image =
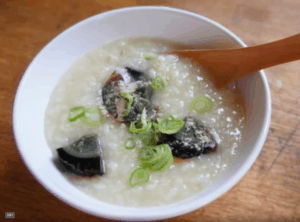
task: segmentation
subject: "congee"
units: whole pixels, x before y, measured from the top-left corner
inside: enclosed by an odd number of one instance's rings
[[[240,150],[245,124],[246,110],[245,103],[237,85],[233,84],[218,91],[208,80],[202,68],[187,59],[168,54],[169,51],[186,47],[168,41],[153,39],[127,38],[107,43],[103,46],[87,53],[76,60],[61,78],[51,95],[45,114],[45,134],[47,142],[57,163],[58,168],[72,184],[85,193],[104,202],[122,206],[135,207],[161,206],[178,202],[202,192],[223,174]]]

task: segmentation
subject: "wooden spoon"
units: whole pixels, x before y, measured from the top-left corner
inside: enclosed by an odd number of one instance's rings
[[[200,64],[208,73],[208,77],[217,88],[221,88],[247,75],[268,67],[293,61],[300,59],[300,34],[299,34],[277,41],[257,46],[244,48],[232,49],[201,50],[185,50],[173,51],[170,53],[190,58]]]

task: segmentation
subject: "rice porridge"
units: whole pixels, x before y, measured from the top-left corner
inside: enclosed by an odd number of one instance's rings
[[[66,170],[62,172],[72,184],[87,194],[104,202],[129,207],[141,207],[158,206],[172,204],[193,196],[201,192],[221,176],[240,150],[241,143],[245,126],[246,110],[244,100],[235,84],[221,90],[217,90],[206,80],[204,71],[187,59],[162,53],[184,47],[167,41],[129,38],[111,42],[84,55],[77,59],[62,77],[52,93],[45,115],[45,134],[48,145],[53,152],[54,158],[58,158],[56,149],[67,146],[85,135],[98,135],[102,150],[102,156],[105,167],[105,174],[91,177],[82,177]],[[139,149],[144,146],[141,141],[136,140],[136,146],[132,149],[125,149],[124,145],[126,140],[132,137],[128,129],[128,122],[117,121],[105,108],[103,101],[103,89],[114,72],[119,73],[126,72],[125,66],[144,73],[151,80],[158,77],[166,84],[163,90],[155,90],[151,100],[151,106],[156,107],[153,115],[157,124],[171,115],[181,123],[186,117],[195,117],[200,119],[208,130],[218,147],[212,152],[202,153],[192,158],[176,153],[172,147],[172,142],[168,143],[172,150],[174,156],[178,155],[174,162],[170,162],[167,170],[148,173],[150,177],[146,182],[138,186],[130,186],[128,181],[133,171],[141,166],[139,159]],[[70,122],[68,118],[69,112],[74,107],[99,107],[104,120],[96,127],[91,127],[79,121]],[[191,108],[191,104],[199,95],[213,102],[213,108],[208,112],[201,114]],[[135,116],[136,120],[141,119],[143,115],[150,117],[148,108],[144,113]],[[170,139],[172,135],[167,135],[166,139]],[[184,126],[188,126],[187,119]],[[176,161],[181,157],[183,161]]]

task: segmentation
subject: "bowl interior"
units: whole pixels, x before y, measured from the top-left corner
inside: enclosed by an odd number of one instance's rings
[[[233,163],[219,180],[206,190],[194,197],[183,202],[165,207],[153,208],[128,208],[115,206],[101,202],[90,197],[73,187],[56,168],[52,161],[52,154],[46,143],[44,132],[44,113],[52,91],[62,75],[77,57],[90,50],[100,46],[109,40],[125,37],[149,37],[169,39],[181,43],[207,48],[241,46],[246,45],[229,31],[217,24],[199,15],[181,10],[163,7],[135,7],[116,10],[100,14],[85,20],[68,29],[53,40],[36,56],[26,71],[20,83],[15,99],[13,119],[15,137],[21,155],[28,168],[45,188],[62,200],[77,208],[96,215],[118,219],[139,220],[157,219],[171,217],[183,214],[207,204],[221,195],[233,186],[249,169],[258,155],[264,143],[269,126],[270,116],[270,95],[266,78],[262,72],[254,74],[239,81],[248,107],[248,121],[241,151]]]

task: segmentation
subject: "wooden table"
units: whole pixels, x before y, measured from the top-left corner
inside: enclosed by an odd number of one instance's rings
[[[11,117],[14,95],[20,79],[25,69],[36,54],[54,37],[65,29],[83,19],[101,12],[117,8],[136,5],[164,5],[176,7],[193,11],[216,21],[230,29],[239,36],[249,45],[253,45],[265,43],[296,34],[300,32],[300,0],[193,0],[113,0],[52,0],[47,1],[37,0],[20,1],[0,0],[0,7],[0,221],[9,221],[4,218],[4,212],[16,212],[16,218],[11,221],[20,221],[24,222],[57,221],[71,222],[80,221],[109,221],[104,219],[97,218],[72,208],[57,199],[45,190],[31,175],[20,158],[13,138]],[[269,79],[272,96],[272,121],[268,137],[264,147],[259,157],[251,169],[246,175],[235,187],[218,199],[203,208],[183,216],[165,221],[191,222],[200,221],[300,221],[300,144],[300,62],[298,61],[271,68],[266,70]]]

